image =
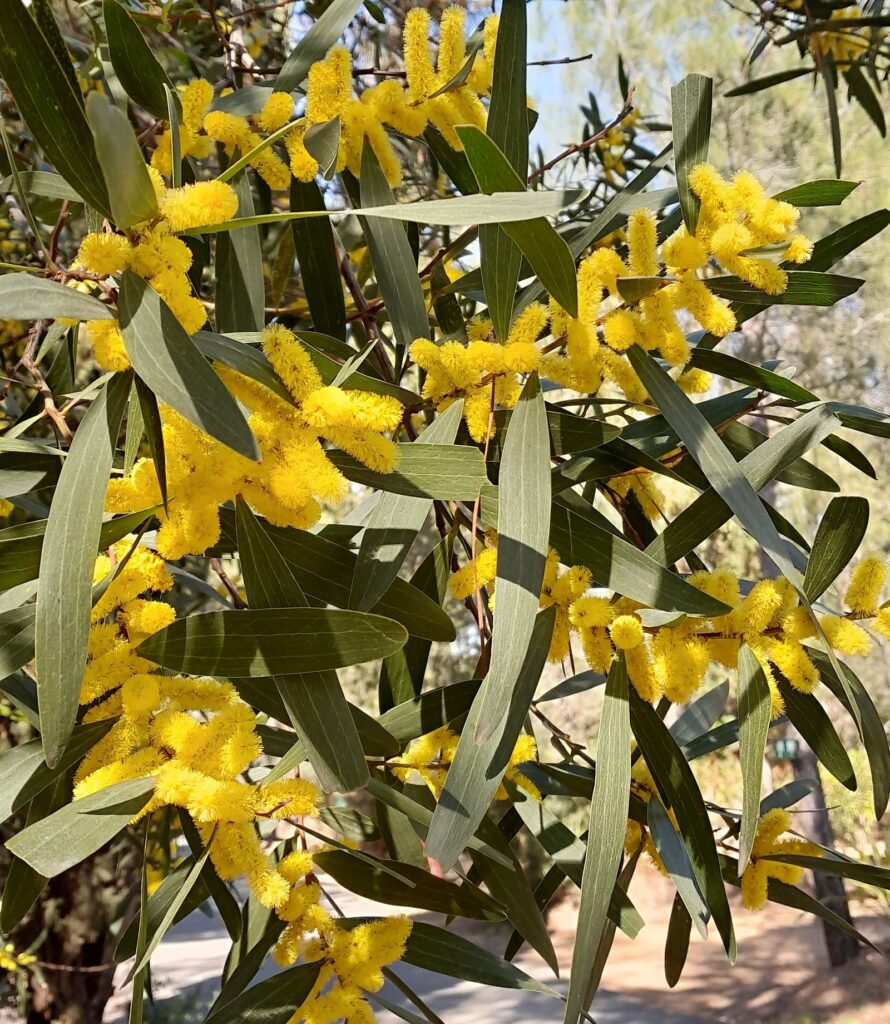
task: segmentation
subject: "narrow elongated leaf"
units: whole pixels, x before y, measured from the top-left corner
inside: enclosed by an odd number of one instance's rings
[[[869,503],[864,497],[840,496],[831,500],[820,522],[809,558],[804,584],[804,590],[811,601],[817,600],[837,578],[853,557],[858,549],[867,528],[869,517]]]
[[[293,1015],[295,1010],[307,999],[315,984],[321,968],[321,960],[289,968],[263,981],[219,1005],[215,1004],[207,1018],[205,1024],[270,1024],[285,1024]]]
[[[408,641],[401,650],[383,661],[378,688],[380,711],[385,711],[393,705],[408,701],[420,693],[423,685],[431,647],[430,641],[410,635]],[[445,600],[450,573],[454,539],[449,533],[436,545],[411,578],[411,585],[440,604]]]
[[[840,228],[819,240],[815,243],[811,257],[803,267],[812,271],[827,271],[848,254],[885,229],[890,223],[890,210],[878,209]]]
[[[786,69],[750,80],[741,85],[727,91],[724,96],[731,97],[745,95],[761,91],[790,80],[812,73],[812,68],[805,66]],[[783,195],[776,198],[784,198]]]
[[[392,905],[417,907],[438,913],[480,920],[501,920],[504,913],[495,901],[473,885],[458,885],[430,874],[426,869],[409,864],[386,862],[388,867],[399,874],[383,870],[371,860],[360,860],[346,851],[335,850],[316,854],[313,861],[346,889],[368,899]]]
[[[688,952],[692,921],[688,911],[678,893],[674,897],[665,943],[665,977],[669,988],[675,987],[681,976]]]
[[[545,920],[535,900],[534,894],[524,868],[510,846],[509,839],[498,825],[486,816],[481,819],[477,834],[501,854],[508,864],[494,861],[483,855],[471,852],[473,867],[472,877],[480,879],[494,898],[505,908],[507,918],[514,928],[542,958],[557,976],[559,972],[559,964]],[[515,819],[515,831],[520,828],[518,815]]]
[[[276,374],[265,354],[257,347],[224,335],[202,330],[197,332],[192,339],[199,350],[205,357],[219,362],[260,383],[286,402],[292,403],[292,396]]]
[[[233,943],[239,941],[241,936],[242,924],[241,907],[226,882],[221,879],[212,863],[206,861],[199,881],[206,887],[225,925],[227,931]],[[194,858],[202,856],[203,844],[195,824],[186,813],[180,816],[180,824]]]
[[[191,893],[199,882],[202,871],[209,857],[210,842],[201,855],[194,860],[185,876],[181,881],[168,907],[149,938],[129,973],[128,978],[137,977],[148,966],[151,956],[172,924]]]
[[[884,889],[890,889],[890,870],[876,865],[830,856],[819,856],[777,853],[770,855],[764,855],[763,859],[782,863],[793,864],[814,871],[818,871]]]
[[[527,83],[526,53],[527,49],[527,16],[524,0],[506,0],[501,11],[493,72],[492,87],[486,130],[493,143],[501,150],[519,177],[520,187],[523,191],[527,180],[528,154]],[[478,229],[483,283],[496,338],[505,340],[509,331],[516,289],[520,274],[521,250],[499,225],[483,225]]]
[[[217,330],[223,334],[236,331],[259,331],[265,324],[265,286],[263,274],[263,259],[259,229],[253,228],[233,233],[220,235],[217,241],[216,264],[215,318]],[[238,199],[238,216],[249,217],[255,213],[250,183],[246,172],[241,172],[233,183]]]
[[[361,5],[361,0],[333,0],[318,19],[303,36],[288,57],[273,85],[276,91],[291,92],[303,84],[312,64],[323,58],[329,49],[339,38],[350,23]]]
[[[0,591],[8,590],[37,578],[42,548],[48,520],[38,520],[0,530]],[[153,509],[146,509],[108,520],[101,525],[97,550],[109,546],[140,527],[152,513]]]
[[[46,877],[35,870],[23,860],[13,856],[6,876],[0,908],[0,929],[7,935],[18,925],[34,904],[48,881]],[[53,813],[70,800],[70,780],[61,774],[53,784],[35,797],[31,803],[25,824],[26,828]]]
[[[292,220],[291,227],[295,251],[312,320],[315,330],[344,340],[346,319],[344,293],[334,241],[333,226],[325,219]],[[304,183],[293,177],[290,188],[290,211],[321,210],[325,208],[323,195],[316,182]]]
[[[40,738],[7,750],[0,759],[0,821],[4,820],[59,781],[111,728],[111,720],[103,722],[83,724],[76,726],[59,762],[54,768],[48,767],[43,760]]]
[[[748,645],[742,645],[739,654],[739,748],[743,790],[742,817],[739,839],[739,871],[743,872],[748,863],[752,848],[759,816],[761,783],[764,753],[771,714],[771,701],[769,687],[762,667]]]
[[[414,920],[406,945],[402,962],[431,971],[437,974],[495,987],[536,991],[556,996],[554,990],[534,979],[518,968],[499,957],[453,932],[420,921]],[[349,925],[347,918],[337,923]]]
[[[423,444],[405,443],[399,445],[399,463],[392,473],[378,473],[368,469],[349,455],[338,451],[329,452],[330,459],[348,479],[387,494],[402,495],[407,498],[472,501],[476,498],[487,479],[482,454],[477,448],[466,445],[453,445],[445,441],[435,442],[436,447],[432,449]],[[454,405],[441,416],[447,417]]]
[[[694,234],[698,217],[700,202],[689,187],[689,175],[693,167],[707,160],[710,134],[713,83],[710,78],[697,74],[689,74],[671,90],[672,129],[676,174],[683,220],[690,234]]]
[[[849,91],[850,96],[857,102],[875,126],[882,138],[886,137],[886,124],[880,95],[874,89],[860,66],[854,63],[847,67],[843,72]]]
[[[701,792],[683,753],[652,706],[644,702],[631,690],[630,697],[630,713],[633,732],[663,801],[674,810],[679,828],[692,864],[698,886],[707,903],[730,962],[734,962],[736,953],[735,935],[712,830]]]
[[[798,730],[806,743],[810,746],[821,764],[848,790],[855,791],[857,786],[854,770],[847,753],[829,716],[818,699],[811,694],[803,693],[795,689],[778,674],[776,680],[785,705],[785,713]]]
[[[817,395],[786,377],[765,368],[751,364],[724,352],[696,347],[692,352],[690,361],[691,365],[745,384],[753,386],[796,402],[809,402],[820,401]]]
[[[729,681],[725,680],[721,684],[707,691],[691,703],[669,727],[669,731],[677,743],[682,747],[703,735],[724,712],[729,692]]]
[[[347,606],[351,581],[355,573],[356,553],[320,536],[298,529],[267,527],[267,531],[306,594],[341,608]],[[401,579],[396,580],[373,610],[376,614],[397,620],[413,635],[436,641],[449,642],[455,638],[455,629],[447,614],[439,604],[422,592]],[[221,516],[224,534],[229,534],[234,549],[234,516],[224,510]]]
[[[95,143],[96,153],[104,175],[113,219],[119,228],[126,229],[157,217],[157,200],[148,170],[128,118],[99,91],[91,91],[87,105],[87,116]]]
[[[371,261],[396,340],[397,353],[404,353],[415,339],[429,338],[429,324],[423,292],[417,270],[417,263],[404,228],[400,223],[384,219],[368,219],[362,215],[361,220],[368,244]],[[393,196],[371,146],[365,146],[362,153],[361,183],[360,190],[363,213],[365,208],[392,204]],[[397,354],[396,363],[398,368],[401,362],[401,354]]]
[[[522,221],[503,222],[503,229],[525,256],[542,285],[571,316],[577,315],[577,290],[574,260],[566,242],[544,218]],[[515,192],[524,194],[524,181],[494,142],[479,129],[473,126],[461,126],[457,130],[474,174],[483,193],[490,195],[499,192]]]
[[[829,435],[839,423],[827,406],[820,405],[768,439],[738,463],[738,468],[748,481],[753,492],[759,491],[782,470],[796,461],[803,453]],[[646,554],[662,565],[669,565],[689,552],[731,518],[733,510],[713,487],[703,493],[676,517],[646,548]]]
[[[79,203],[83,201],[80,195],[65,180],[61,175],[44,171],[20,171],[18,173],[19,183],[26,193],[56,199],[67,199],[71,202]],[[10,175],[0,181],[0,191],[5,192],[14,191],[15,185],[14,177]]]
[[[112,66],[126,93],[136,104],[160,119],[167,120],[167,109],[164,85],[173,86],[139,29],[119,0],[103,0],[103,11],[106,37]]]
[[[779,192],[773,197],[777,200],[787,202],[798,207],[819,207],[840,205],[862,182],[831,179],[818,179]]]
[[[111,209],[100,165],[95,150],[84,110],[82,98],[26,6],[19,0],[0,0],[0,22],[3,26],[3,35],[0,41],[0,75],[12,94],[23,120],[52,165],[79,194],[105,216],[111,216]]]
[[[576,1024],[593,994],[589,989],[589,979],[606,926],[609,905],[619,868],[626,828],[631,774],[630,753],[631,733],[628,702],[629,682],[623,656],[613,661],[607,681],[601,721],[596,775],[591,803],[587,850],[582,877],[581,898],[564,1019],[567,1024]]]
[[[808,653],[819,669],[822,680],[832,692],[849,709],[848,690],[852,692],[860,710],[860,737],[866,750],[871,774],[875,819],[879,822],[885,813],[890,793],[890,747],[882,719],[865,687],[848,665],[840,663],[841,670],[846,678],[847,690],[840,682],[830,661],[824,653],[811,648]]]
[[[407,638],[407,630],[394,620],[359,612],[307,607],[208,612],[180,619],[147,639],[138,648],[141,655],[165,667],[191,674],[205,674],[222,678],[237,677],[250,678],[297,672],[312,672],[357,664],[389,655],[402,646]]]
[[[167,495],[166,455],[160,414],[156,397],[143,381],[137,376],[134,383],[141,413],[142,423],[151,456],[153,460],[162,500],[166,508]]]
[[[707,937],[707,924],[710,914],[697,885],[692,866],[685,846],[662,803],[654,794],[647,804],[647,824],[657,851],[702,939]]]
[[[715,294],[734,302],[759,306],[786,305],[791,304],[821,306],[830,306],[859,290],[865,282],[861,279],[805,270],[788,271],[788,284],[786,290],[778,295],[771,295],[737,278],[723,277],[709,279],[708,286]]]
[[[530,377],[513,415],[501,465],[501,480],[507,497],[501,503],[498,516],[499,552],[497,581],[498,611],[493,626],[491,668],[471,711],[472,725],[463,731],[430,831],[427,851],[446,868],[452,865],[477,826],[499,784],[539,677],[549,640],[542,638],[543,650],[530,643],[535,623],[546,555],[550,507],[548,485],[549,443],[544,406],[536,375]],[[549,637],[553,624],[537,626]]]
[[[379,717],[378,722],[402,744],[427,733],[433,731],[463,715],[468,711],[481,684],[479,680],[467,680],[431,690],[396,704]]]
[[[421,834],[428,830],[434,812],[413,798],[407,793],[389,786],[373,774],[366,788],[374,799],[403,814],[420,827]],[[512,866],[512,860],[476,836],[472,836],[467,844],[467,849],[480,852],[490,859],[506,867]]]
[[[44,750],[49,767],[56,765],[74,726],[79,703],[82,675],[86,664],[91,602],[93,566],[98,548],[104,499],[120,426],[131,383],[129,374],[115,376],[92,404],[76,432],[54,493],[41,551],[35,626],[35,658]]]
[[[514,805],[524,824],[553,860],[562,875],[569,878],[580,888],[582,884],[583,867],[587,850],[586,842],[587,836],[578,837],[548,810],[545,802],[540,803],[517,792],[513,785]],[[616,885],[612,893],[608,908],[608,919],[631,938],[635,937],[643,927],[644,921],[626,894]]]
[[[238,405],[165,303],[149,284],[131,271],[125,271],[122,277],[119,304],[120,325],[130,360],[139,377],[147,384],[157,397],[207,433],[245,457],[259,460],[258,446]]]
[[[95,298],[63,285],[59,282],[25,273],[12,273],[0,276],[0,319],[14,319],[31,320],[65,318],[79,320],[102,319],[114,319],[114,312]]]
[[[411,546],[425,523],[432,506],[432,498],[413,497],[390,493],[381,493],[369,518],[363,533],[350,593],[350,606],[362,610],[368,610],[376,605],[397,575]],[[463,401],[458,401],[436,419],[411,447],[420,446],[422,455],[428,455],[430,445],[450,445],[455,436],[463,414]],[[479,488],[484,480],[484,465],[481,465]]]
[[[34,657],[35,633],[35,609],[32,604],[0,612],[0,679],[10,676],[28,663]]]
[[[336,674],[333,670],[296,675],[288,670],[275,676],[275,682],[293,725],[303,742],[306,753],[326,791],[347,791],[364,785],[369,776],[359,736]],[[238,540],[245,586],[252,608],[307,607],[308,602],[284,559],[265,530],[240,497],[237,504]]]
[[[567,565],[582,564],[590,569],[595,583],[656,608],[692,614],[720,614],[719,603],[698,591],[675,574],[670,572],[657,560],[604,528],[590,517],[556,499],[552,507],[550,542]]]
[[[719,496],[725,501],[744,527],[764,548],[790,582],[799,589],[798,578],[786,548],[766,510],[747,478],[720,438],[697,408],[649,354],[635,345],[628,352],[629,359],[644,385],[681,438]]]
[[[55,877],[89,856],[116,836],[142,808],[153,793],[154,779],[148,778],[121,782],[69,804],[47,817],[23,830],[6,842],[7,848],[39,873],[48,878]],[[64,836],[64,843],[60,843],[59,836]]]

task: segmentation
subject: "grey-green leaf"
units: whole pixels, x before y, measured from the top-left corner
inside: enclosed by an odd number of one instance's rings
[[[738,702],[740,763],[743,789],[742,818],[739,839],[739,872],[743,872],[748,863],[754,840],[759,814],[761,783],[764,753],[771,716],[771,700],[769,687],[762,667],[749,646],[744,644],[739,651],[739,685]]]
[[[379,601],[397,575],[411,546],[425,522],[432,506],[432,498],[407,496],[393,493],[380,493],[363,532],[350,594],[350,607],[368,611]],[[450,445],[456,434],[463,412],[463,401],[458,401],[438,417],[410,447],[420,446],[421,454],[430,456],[429,445]],[[479,481],[480,488],[484,477],[484,464]]]
[[[114,318],[114,312],[95,298],[63,285],[59,282],[36,276],[29,273],[11,273],[0,276],[0,319],[14,319],[31,320],[64,318],[80,320],[102,320]]]
[[[713,87],[713,80],[699,74],[689,74],[671,90],[672,128],[677,182],[684,222],[690,234],[695,233],[700,203],[689,187],[689,175],[693,167],[707,160],[709,144]]]
[[[129,358],[138,375],[150,388],[159,400],[167,404],[201,429],[248,459],[258,460],[260,455],[258,446],[237,403],[163,300],[146,281],[131,271],[125,271],[122,278],[119,302],[120,323]]]
[[[123,413],[127,403],[131,381],[129,374],[116,375],[94,400],[76,432],[55,490],[41,550],[35,625],[35,658],[43,744],[48,766],[56,765],[74,726],[80,698],[81,682],[86,661],[90,618],[93,568],[99,541],[104,500]]]
[[[629,682],[623,657],[617,657],[613,663],[607,679],[599,736],[596,774],[591,802],[587,850],[582,877],[581,895],[564,1024],[576,1024],[594,994],[589,991],[589,981],[599,946],[607,925],[609,905],[618,873],[626,829],[631,775],[630,751],[631,735],[628,700]]]
[[[6,845],[9,850],[45,877],[52,878],[74,866],[114,838],[144,806],[153,792],[154,779],[148,778],[131,780],[115,784],[67,805],[47,817],[23,830],[7,841]]]
[[[222,678],[239,677],[251,678],[280,674],[312,672],[358,664],[391,654],[405,644],[408,632],[399,623],[378,615],[324,608],[279,608],[242,611],[214,611],[182,618],[145,640],[138,648],[141,655],[165,667],[192,674],[205,674]]]
[[[87,116],[95,143],[97,156],[105,178],[113,219],[119,228],[128,229],[157,217],[157,199],[146,165],[129,120],[123,112],[109,101],[103,93],[92,91],[87,101]]]
[[[831,500],[820,522],[809,558],[804,583],[804,589],[810,601],[815,601],[824,593],[845,568],[857,551],[866,531],[869,519],[869,504],[867,498],[852,496],[838,496]]]

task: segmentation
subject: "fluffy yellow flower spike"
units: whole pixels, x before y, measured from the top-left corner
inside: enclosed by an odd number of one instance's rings
[[[805,840],[780,837],[791,827],[791,815],[784,808],[774,808],[762,817],[758,824],[750,860],[742,875],[741,882],[742,900],[746,909],[753,911],[762,909],[767,902],[769,879],[773,878],[791,885],[796,885],[802,880],[805,870],[800,866],[762,859],[770,855],[792,855],[821,856],[821,848]]]
[[[407,782],[415,771],[436,797],[440,795],[457,748],[458,737],[447,725],[412,741],[390,769],[396,777]],[[521,765],[533,760],[538,754],[534,737],[524,734],[519,737],[509,759],[504,778],[513,782],[535,799],[540,800],[540,793],[531,781],[521,773]],[[494,799],[507,799],[507,790],[501,784]]]
[[[873,556],[864,559],[855,567],[851,580],[844,597],[844,603],[854,612],[867,615],[875,614],[887,574],[885,563],[879,558]]]
[[[219,506],[242,494],[252,507],[276,526],[311,527],[321,514],[321,502],[341,502],[347,490],[347,481],[328,457],[320,440],[328,440],[377,472],[391,472],[397,463],[398,448],[383,432],[395,429],[402,420],[402,406],[390,397],[324,386],[307,352],[292,333],[277,325],[262,332],[263,349],[295,401],[292,406],[260,385],[228,369],[217,368],[231,392],[251,410],[249,423],[263,455],[258,466],[235,453],[165,406],[161,410],[165,446],[168,505],[156,513],[162,524],[158,534],[158,550],[168,559],[202,551],[216,543],[220,536]],[[139,459],[128,476],[110,481],[105,504],[109,511],[132,511],[160,503],[160,492],[153,460]]]

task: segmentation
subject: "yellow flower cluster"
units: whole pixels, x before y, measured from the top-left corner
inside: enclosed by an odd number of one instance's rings
[[[36,956],[26,953],[17,953],[13,944],[7,943],[0,951],[0,970],[6,971],[12,973],[16,973],[36,962]]]
[[[214,142],[221,144],[229,156],[251,152],[262,140],[262,136],[254,129],[246,118],[221,111],[207,111],[214,96],[212,86],[205,79],[194,79],[181,90],[182,120],[179,128],[180,156],[202,159],[211,155]],[[272,92],[261,110],[252,120],[261,131],[270,133],[284,126],[293,116],[293,100],[287,92]],[[250,163],[271,189],[279,190],[289,186],[290,174],[286,165],[270,148],[265,148]],[[170,176],[172,172],[171,131],[169,127],[159,138],[151,160],[151,166],[164,176]]]
[[[120,234],[93,232],[86,235],[79,246],[78,261],[83,270],[104,277],[130,270],[146,280],[161,297],[187,333],[192,335],[206,323],[207,315],[203,303],[194,295],[188,272],[192,262],[191,249],[175,234],[230,219],[237,212],[238,202],[236,194],[228,184],[217,181],[207,181],[167,190],[155,171],[152,179],[157,191],[160,217],[152,223],[139,226],[128,237]],[[131,367],[118,320],[95,320],[85,322],[84,328],[97,362],[106,370],[123,371]]]
[[[816,629],[792,586],[784,579],[759,581],[743,594],[739,578],[727,570],[693,573],[688,582],[731,608],[726,615],[709,618],[683,615],[675,625],[645,628],[639,613],[643,606],[625,597],[609,598],[587,594],[591,584],[590,571],[579,565],[560,571],[558,552],[549,550],[541,593],[541,607],[557,606],[549,658],[560,662],[570,653],[571,635],[576,634],[591,670],[608,673],[615,651],[623,651],[630,681],[643,699],[652,702],[663,696],[675,703],[687,703],[701,686],[711,663],[735,669],[741,644],[748,643],[761,665],[770,687],[774,719],[783,713],[783,702],[776,680],[777,672],[799,691],[811,693],[820,680],[819,672],[802,641],[816,638]],[[819,622],[831,646],[844,655],[865,655],[871,650],[871,637],[854,619],[872,617],[875,630],[890,640],[890,607],[877,607],[888,572],[882,560],[869,556],[856,566],[845,594],[846,615],[820,614]],[[451,576],[450,589],[455,597],[462,600],[481,588],[491,588],[497,573],[497,538],[489,533],[484,550]]]
[[[478,318],[468,324],[469,345],[451,341],[438,345],[426,339],[416,339],[410,347],[410,356],[426,374],[422,396],[436,404],[438,411],[442,411],[459,399],[464,399],[464,417],[473,440],[481,442],[488,436],[492,411],[495,406],[513,409],[522,390],[518,374],[532,372],[540,367],[542,355],[534,344],[548,320],[546,307],[532,302],[516,319],[504,344],[489,340],[492,327],[490,319]]]
[[[843,64],[857,61],[869,48],[868,38],[862,34],[862,30],[852,27],[845,27],[836,31],[824,30],[812,32],[809,37],[809,45],[814,56],[831,55],[834,60]],[[831,11],[829,20],[847,20],[863,17],[863,12],[856,5]]]
[[[216,368],[234,396],[252,411],[248,421],[261,449],[261,462],[254,463],[210,437],[172,410],[162,406],[168,497],[167,511],[159,510],[158,550],[169,560],[200,552],[216,543],[220,535],[219,506],[242,494],[254,509],[275,525],[308,528],[318,520],[321,502],[340,502],[347,490],[347,480],[327,456],[321,439],[331,442],[376,472],[390,472],[396,467],[398,448],[384,433],[396,430],[402,419],[402,407],[395,398],[324,385],[306,350],[288,329],[274,324],[261,333],[263,350],[293,397],[293,406],[255,382],[221,366]],[[128,476],[110,481],[106,498],[106,510],[116,512],[132,511],[161,503],[161,495],[153,459],[139,459]]]
[[[788,855],[821,856],[822,848],[805,840],[781,837],[791,827],[791,815],[784,808],[774,808],[766,813],[758,823],[750,860],[741,876],[741,888],[743,905],[747,910],[756,911],[762,909],[767,901],[769,879],[773,878],[791,885],[799,884],[804,875],[804,868],[796,865],[761,859],[771,855]]]
[[[633,856],[642,844],[642,852],[660,873],[667,875],[667,870],[652,838],[651,832],[635,819],[629,817],[625,835],[625,852],[628,857]],[[642,757],[638,757],[631,767],[631,792],[643,803],[647,805],[653,796],[657,796],[657,788],[650,771]],[[670,808],[667,813],[675,828],[678,826],[674,809]]]
[[[92,610],[89,653],[80,699],[85,708],[84,722],[115,720],[110,729],[83,759],[75,775],[75,800],[125,780],[154,776],[155,790],[139,818],[167,805],[185,808],[195,821],[220,877],[230,880],[244,875],[261,903],[276,909],[287,901],[292,885],[278,868],[269,867],[254,825],[259,818],[287,818],[313,812],[319,796],[314,786],[302,779],[285,780],[260,788],[237,780],[239,775],[263,752],[253,712],[229,682],[156,674],[156,667],[136,653],[136,647],[145,637],[170,624],[175,616],[172,606],[143,595],[171,590],[173,582],[161,556],[141,546],[131,550],[126,540],[95,561],[94,581],[110,580]]]
[[[735,317],[728,303],[713,293],[702,274],[711,263],[774,295],[787,288],[787,274],[768,255],[794,262],[804,262],[813,250],[810,241],[793,232],[800,212],[792,205],[769,198],[751,174],[740,173],[728,184],[709,164],[694,167],[689,182],[702,203],[695,235],[681,228],[659,248],[655,215],[644,207],[630,214],[626,234],[627,256],[624,260],[615,247],[599,247],[581,261],[577,272],[578,316],[571,316],[551,299],[549,312],[541,304],[531,303],[516,320],[504,345],[490,340],[491,324],[484,320],[470,321],[468,345],[450,341],[439,345],[420,338],[411,347],[411,357],[426,374],[423,394],[441,410],[459,397],[464,398],[466,419],[472,438],[481,442],[487,437],[491,408],[515,406],[520,390],[519,374],[537,371],[562,387],[595,394],[606,381],[614,385],[632,403],[644,403],[647,393],[625,354],[633,344],[658,353],[679,372],[687,363],[691,352],[679,317],[691,316],[703,329],[721,337],[736,328]],[[678,383],[686,393],[701,394],[710,386],[710,374],[694,368],[678,374]],[[630,480],[617,486],[633,489],[647,515],[657,514],[658,494],[645,486]],[[646,278],[641,296],[624,298],[621,286],[637,285]],[[549,326],[554,341],[539,349],[535,343]]]
[[[458,736],[446,725],[413,741],[389,768],[396,777],[406,783],[415,771],[437,799],[443,789],[448,772],[453,762],[458,743]],[[536,741],[532,735],[524,733],[520,735],[510,756],[504,778],[513,783],[540,802],[541,796],[537,788],[520,770],[521,766],[535,759],[537,755]],[[508,793],[502,783],[495,794],[495,799],[503,800],[508,798]]]
[[[290,1019],[289,1024],[332,1024],[341,1019],[347,1024],[373,1024],[375,1016],[362,992],[378,992],[384,983],[383,968],[404,956],[405,945],[412,929],[412,921],[403,914],[361,924],[349,930],[338,928],[330,920],[328,926],[320,928],[318,937],[307,943],[303,954],[308,962],[322,961],[321,972],[309,997]]]
[[[386,129],[411,137],[421,136],[429,123],[435,126],[452,149],[463,149],[454,127],[467,123],[485,128],[486,112],[480,97],[490,93],[498,19],[490,16],[485,22],[483,48],[474,60],[466,80],[440,93],[455,77],[466,62],[466,10],[462,7],[450,6],[442,13],[437,63],[434,69],[429,52],[430,16],[423,6],[409,9],[404,25],[403,48],[406,83],[387,79],[355,95],[350,52],[341,47],[334,47],[323,60],[313,65],[309,71],[305,116],[285,138],[292,174],[302,181],[312,180],[318,172],[318,164],[303,144],[307,129],[340,118],[341,132],[337,166],[359,176],[364,145],[370,145],[387,179],[393,188],[402,182],[402,168]]]
[[[636,127],[641,117],[639,110],[634,109],[618,124],[612,127],[596,144],[596,151],[602,164],[604,179],[609,182],[614,182],[617,176],[624,176],[626,172],[625,159],[629,145],[632,142]]]
[[[294,778],[252,785],[239,777],[263,751],[254,713],[228,681],[162,675],[134,650],[145,637],[174,621],[173,607],[146,594],[168,591],[174,585],[162,557],[125,539],[95,561],[94,582],[107,585],[93,608],[88,661],[81,693],[85,722],[114,720],[111,728],[83,759],[75,774],[75,800],[125,780],[154,777],[154,793],[136,819],[167,806],[181,807],[193,818],[218,876],[228,882],[245,877],[255,897],[286,924],[273,955],[284,966],[303,954],[307,960],[325,960],[317,988],[294,1020],[323,1021],[326,1006],[349,1006],[349,1020],[374,1020],[360,990],[377,991],[383,984],[381,968],[401,956],[411,923],[401,916],[346,932],[337,928],[330,914],[319,905],[321,889],[313,873],[313,853],[294,849],[274,865],[265,854],[256,826],[261,821],[297,818],[316,813],[320,794],[310,781]],[[325,994],[319,993],[329,980],[333,982]]]

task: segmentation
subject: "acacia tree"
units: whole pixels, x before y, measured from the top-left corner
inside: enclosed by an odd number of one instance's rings
[[[7,953],[14,968],[41,954],[41,893],[110,856],[118,895],[92,966],[132,959],[132,1021],[140,1020],[150,958],[172,923],[213,900],[233,942],[210,1021],[369,1021],[375,1007],[438,1019],[398,976],[399,961],[480,984],[558,993],[511,963],[524,944],[557,969],[543,914],[564,881],[580,887],[580,913],[564,1014],[570,1024],[587,1015],[617,927],[633,937],[642,925],[631,882],[644,853],[677,887],[665,948],[666,981],[680,979],[692,930],[713,926],[731,962],[736,949],[728,891],[738,888],[748,911],[774,902],[802,909],[864,943],[854,926],[799,886],[806,869],[888,888],[890,873],[809,841],[790,810],[811,788],[801,779],[761,799],[761,764],[771,728],[790,721],[827,771],[852,790],[858,783],[832,717],[848,714],[869,757],[876,819],[890,796],[890,748],[870,694],[839,656],[868,654],[871,629],[890,637],[883,562],[861,557],[836,598],[827,594],[855,557],[868,521],[868,502],[851,494],[832,498],[810,539],[768,501],[772,480],[829,492],[837,485],[804,456],[819,443],[860,470],[863,459],[840,429],[887,437],[890,416],[813,393],[770,360],[761,366],[720,350],[721,339],[772,305],[852,303],[863,282],[835,272],[842,259],[889,223],[879,210],[814,241],[806,234],[809,207],[841,204],[856,183],[820,179],[768,196],[753,169],[708,165],[711,80],[691,74],[671,91],[672,142],[649,158],[629,99],[612,120],[586,109],[592,135],[529,172],[525,3],[509,0],[468,37],[465,10],[412,8],[394,29],[374,4],[342,0],[311,10],[292,47],[283,10],[131,10],[115,0],[81,5],[61,27],[49,5],[3,0],[0,70],[10,94],[8,204],[21,240],[0,281],[11,363],[0,477],[17,521],[1,532],[0,686],[37,736],[0,755],[0,806],[12,825],[0,928],[34,938],[33,954]],[[566,678],[547,699],[603,695],[597,747],[556,729],[534,696],[547,660],[564,666]],[[731,519],[752,537],[777,575],[743,580],[696,552]],[[430,645],[453,640],[461,601],[475,626],[479,657],[471,679],[430,686]],[[741,764],[738,807],[705,801],[689,762],[735,744]],[[337,671],[368,663],[379,666],[377,715],[347,701]],[[513,925],[503,957],[447,930],[454,916]],[[395,908],[390,917],[347,919],[329,898],[328,881]],[[554,813],[554,796],[589,804],[590,827],[580,836]],[[519,834],[541,848],[548,870],[535,887],[517,853]],[[686,507],[668,521],[659,477],[691,487]],[[548,188],[550,169],[580,155],[578,187]],[[419,536],[434,542],[410,580],[399,574]],[[339,521],[332,515],[355,484],[368,497]],[[729,672],[739,713],[721,722],[730,686],[705,684]],[[76,1021],[78,1008],[48,1002],[33,1013]],[[443,914],[441,926],[410,920],[404,905]],[[89,1013],[100,1013],[109,978],[99,970]],[[379,991],[388,977],[414,1005],[410,1011]],[[270,954],[284,971],[253,981]],[[64,943],[42,967],[64,968]]]

